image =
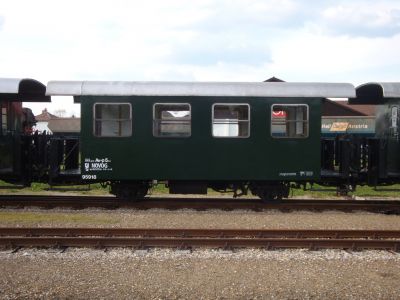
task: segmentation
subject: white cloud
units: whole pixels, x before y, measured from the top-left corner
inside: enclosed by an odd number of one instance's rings
[[[345,3],[337,5],[329,6],[322,10],[319,21],[321,26],[325,27],[331,33],[352,35],[357,36],[370,36],[374,37],[379,36],[391,36],[400,33],[400,1],[349,1]]]
[[[352,38],[345,36],[330,37],[318,34],[312,34],[308,32],[297,32],[294,36],[277,43],[272,48],[272,63],[268,65],[268,69],[277,74],[284,74],[284,77],[291,81],[337,81],[359,83],[370,80],[387,81],[399,81],[398,75],[386,71],[400,66],[400,57],[395,53],[400,53],[400,34],[389,38],[368,38],[364,37],[356,38]]]

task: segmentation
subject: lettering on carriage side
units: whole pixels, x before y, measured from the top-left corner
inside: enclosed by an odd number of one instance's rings
[[[300,171],[299,173],[300,177],[308,177],[313,176],[314,172],[312,171]]]
[[[295,172],[281,172],[280,171],[279,176],[286,177],[291,176],[295,176],[298,174]]]
[[[111,160],[108,158],[97,158],[93,159],[89,158],[85,158],[84,161],[84,168],[85,172],[96,171],[111,171],[113,170],[111,166]]]
[[[93,174],[84,174],[83,176],[82,174],[82,179],[87,180],[93,180],[97,179],[97,175]]]
[[[312,171],[300,171],[298,172],[280,172],[279,175],[281,177],[300,176],[301,177],[310,177],[314,175],[314,172]]]

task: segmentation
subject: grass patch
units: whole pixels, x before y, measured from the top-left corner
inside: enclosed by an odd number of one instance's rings
[[[49,184],[33,182],[30,187],[25,187],[21,188],[4,182],[0,180],[0,187],[4,187],[0,190],[0,194],[35,194],[42,195],[40,194],[59,193],[64,193],[82,195],[109,195],[109,188],[103,188],[100,183],[97,183],[89,185],[77,185],[59,186],[55,186],[51,187]],[[10,188],[4,188],[8,186]],[[52,187],[55,190],[51,190]]]
[[[349,192],[349,195],[352,195],[360,197],[400,197],[400,183],[395,185],[378,187],[376,191],[374,187],[366,186],[357,186],[355,192]],[[335,187],[327,187],[314,184],[313,188],[319,191],[312,191],[308,190],[304,191],[303,189],[292,189],[291,195],[296,196],[304,196],[319,197],[317,198],[324,197],[333,197],[337,196]]]
[[[5,187],[11,187],[9,188],[4,188],[0,189],[0,194],[39,194],[37,195],[53,193],[84,195],[109,195],[109,188],[104,188],[98,183],[89,185],[90,190],[83,190],[89,186],[87,185],[64,186],[65,190],[61,190],[47,191],[51,187],[47,184],[41,183],[32,183],[30,187],[22,188],[15,188],[11,185],[0,180],[0,186]],[[380,187],[376,191],[374,187],[364,186],[357,186],[356,191],[348,194],[360,197],[400,197],[400,184],[396,184],[396,185]],[[337,196],[335,187],[325,187],[314,184],[313,188],[319,191],[314,191],[299,189],[291,189],[290,196],[317,198],[330,197],[335,197]],[[157,195],[169,194],[168,188],[166,188],[164,184],[158,184],[149,191],[150,194]],[[232,193],[222,193],[216,192],[211,189],[208,189],[208,194],[216,196],[221,195],[232,195]],[[399,191],[388,191],[388,189],[393,190],[397,189]]]
[[[378,190],[376,190],[372,187],[365,186],[361,186],[357,187],[357,191],[355,193],[356,196],[365,197],[394,197],[399,197],[400,195],[400,184],[395,184],[397,185],[387,186],[377,187]],[[393,190],[397,190],[398,191],[393,191]]]
[[[165,187],[165,184],[159,184],[149,190],[152,194],[168,194],[169,192],[168,188]]]

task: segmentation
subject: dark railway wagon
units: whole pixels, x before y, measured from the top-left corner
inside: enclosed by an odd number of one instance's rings
[[[370,154],[368,164],[368,184],[373,186],[387,184],[392,184],[400,182],[400,82],[376,82],[360,85],[356,90],[357,97],[349,100],[350,104],[374,104],[378,105],[378,109],[376,119],[376,133],[375,137],[368,140],[368,145],[370,150]]]
[[[350,84],[316,83],[223,83],[167,82],[53,82],[48,83],[47,95],[72,95],[81,105],[81,177],[87,181],[106,181],[110,183],[115,194],[128,197],[144,194],[153,181],[167,181],[171,193],[206,193],[208,186],[217,190],[231,189],[245,191],[249,190],[263,198],[280,198],[288,195],[290,182],[320,181],[321,109],[322,99],[328,97],[355,97],[354,87]]]
[[[33,114],[29,109],[22,108],[22,102],[50,102],[50,97],[45,95],[46,87],[41,83],[32,79],[20,79],[0,78],[0,104],[1,114],[0,118],[1,122],[0,139],[0,178],[9,182],[14,182],[30,184],[29,174],[31,174],[32,167],[30,157],[30,142],[32,137],[31,132],[31,128],[35,121]]]

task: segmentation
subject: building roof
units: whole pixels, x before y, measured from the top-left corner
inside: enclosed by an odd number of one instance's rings
[[[46,108],[42,110],[42,113],[36,116],[35,115],[35,119],[39,122],[43,122],[48,121],[52,119],[56,119],[60,117],[57,116],[52,114],[47,111],[47,108]]]
[[[285,82],[285,81],[274,76],[264,81],[265,82]]]
[[[375,116],[376,114],[376,105],[365,105],[349,104],[349,102],[347,101],[335,101],[336,103],[345,107],[350,108],[366,116]]]
[[[375,116],[376,112],[376,105],[359,105],[349,104],[348,101],[338,100],[340,101],[334,101],[329,99],[325,99],[323,104],[322,111],[322,116]]]
[[[48,128],[54,133],[79,133],[80,131],[80,118],[56,118],[58,119],[53,119],[49,120],[48,124]]]
[[[322,98],[331,97],[344,98],[355,97],[355,89],[353,85],[348,83],[318,83],[258,82],[156,82],[112,81],[50,81],[47,86],[46,95],[51,96],[61,95],[74,96],[82,96],[86,95],[99,96],[218,96],[241,97],[309,97]]]

